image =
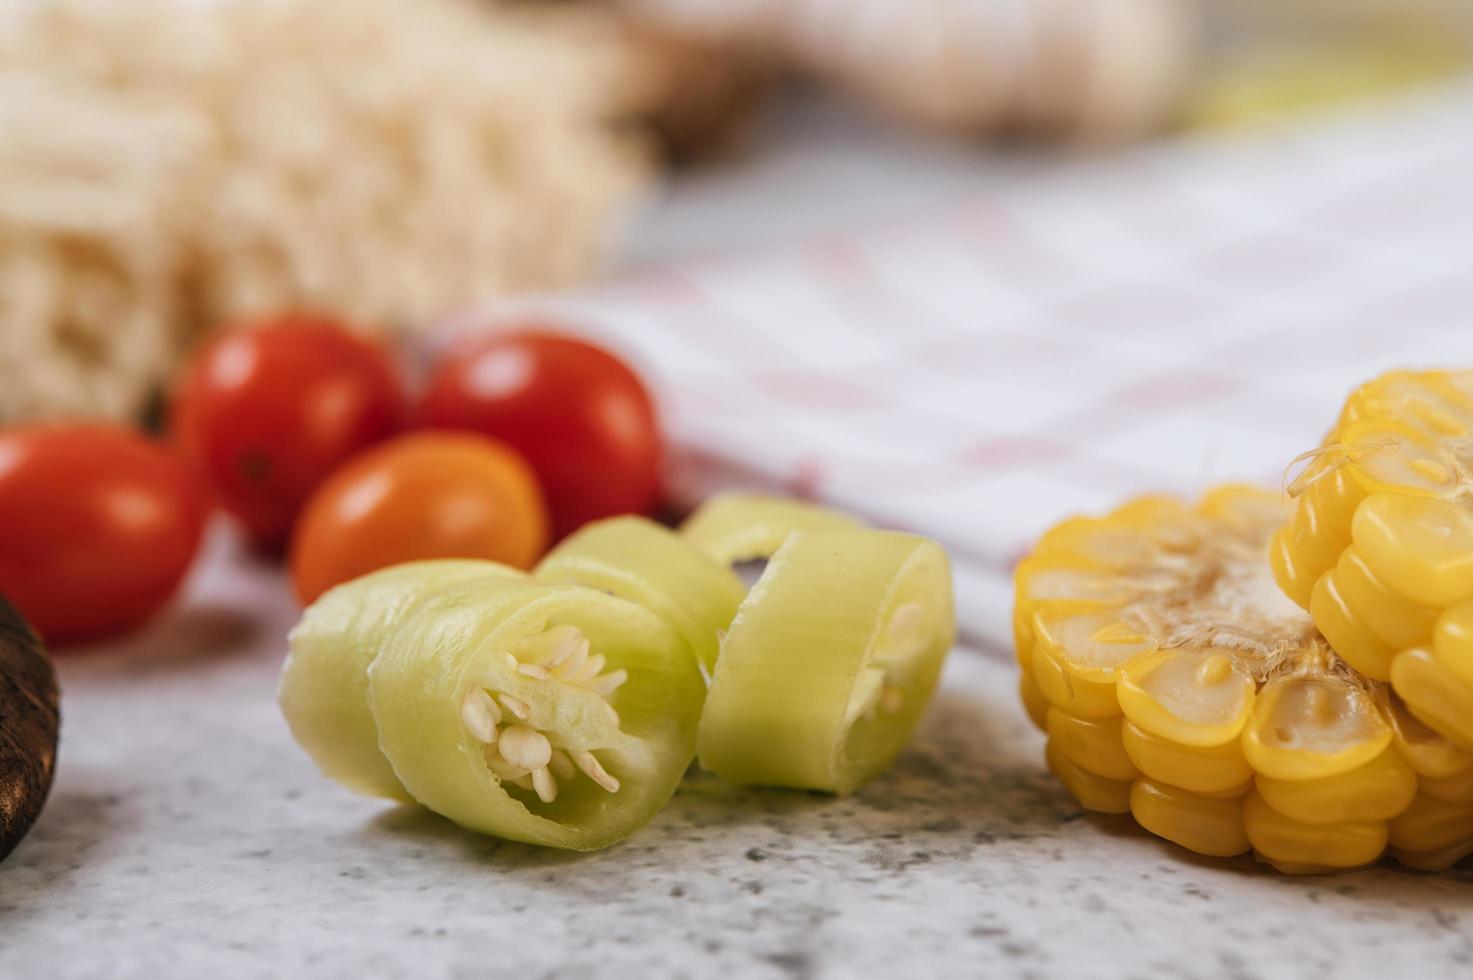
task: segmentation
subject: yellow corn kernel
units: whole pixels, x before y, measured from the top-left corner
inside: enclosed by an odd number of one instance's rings
[[[1276,583],[1283,593],[1303,609],[1309,610],[1313,589],[1321,573],[1305,563],[1295,551],[1287,527],[1275,533],[1270,542],[1269,553],[1270,566]]]
[[[1313,590],[1309,609],[1315,623],[1335,651],[1360,673],[1378,680],[1389,680],[1392,659],[1397,651],[1378,638],[1371,628],[1343,598],[1338,587],[1335,568],[1320,577]]]
[[[1127,530],[1149,546],[1151,555],[1169,554],[1186,555],[1200,547],[1202,527],[1199,514],[1174,497],[1158,495],[1137,498],[1121,506],[1102,519],[1113,527]],[[1138,559],[1131,567],[1139,567]]]
[[[1390,852],[1399,863],[1416,870],[1432,872],[1447,870],[1463,858],[1473,852],[1473,836],[1456,844],[1440,849],[1414,851],[1392,848]]]
[[[1371,570],[1385,585],[1416,603],[1439,608],[1473,595],[1473,514],[1452,501],[1393,493],[1374,493],[1357,509],[1352,528],[1353,541]]]
[[[1196,794],[1205,797],[1219,799],[1241,799],[1254,790],[1254,780],[1251,778],[1242,783],[1223,791],[1213,792],[1201,792]]]
[[[1224,744],[1237,738],[1251,713],[1256,686],[1246,667],[1238,664],[1229,653],[1210,649],[1177,648],[1138,659],[1123,671],[1117,685],[1117,695],[1123,714],[1143,730],[1185,746],[1208,747]]]
[[[1020,669],[1031,672],[1032,668],[1032,653],[1034,642],[1031,623],[1032,613],[1021,606],[1015,607],[1012,620],[1015,658]]]
[[[1367,494],[1344,467],[1345,453],[1327,449],[1291,487],[1291,493],[1298,493],[1297,506],[1289,523],[1275,534],[1270,549],[1270,558],[1276,581],[1289,597],[1303,608],[1309,609],[1312,589],[1319,578],[1335,564],[1338,554],[1327,547],[1327,541],[1339,542],[1342,548],[1350,543],[1353,513]]]
[[[1139,772],[1123,748],[1120,718],[1088,719],[1076,718],[1056,708],[1049,708],[1046,719],[1046,729],[1051,743],[1062,757],[1082,769],[1111,780],[1126,781],[1134,779]]]
[[[1473,685],[1473,602],[1464,602],[1448,608],[1437,620],[1432,629],[1434,655],[1440,663],[1469,683]]]
[[[1080,558],[1062,555],[1032,557],[1020,562],[1014,573],[1016,604],[1036,612],[1042,608],[1054,612],[1081,612],[1104,607],[1118,607],[1130,599],[1130,594],[1107,569],[1101,569]]]
[[[1430,871],[1445,870],[1473,851],[1473,767],[1463,773],[1439,779],[1423,776],[1420,783],[1420,793],[1413,805],[1391,822],[1392,854],[1399,862],[1413,868]]]
[[[1136,779],[1130,792],[1130,811],[1138,823],[1148,831],[1197,853],[1211,856],[1230,857],[1247,852],[1251,847],[1244,827],[1242,799],[1211,798],[1147,779]]]
[[[1473,403],[1459,390],[1457,381],[1445,372],[1393,371],[1357,390],[1349,399],[1342,417],[1348,421],[1370,418],[1386,419],[1398,422],[1433,438],[1466,436],[1473,421]]]
[[[1065,521],[1046,532],[1040,539],[1033,552],[1033,556],[1042,557],[1066,556],[1102,569],[1119,569],[1133,567],[1153,553],[1156,547],[1154,542],[1142,536],[1138,530],[1124,524],[1106,519],[1077,517]]]
[[[1084,809],[1112,814],[1129,812],[1131,782],[1106,779],[1085,770],[1064,759],[1051,739],[1045,751],[1046,762],[1050,770]]]
[[[1271,808],[1257,793],[1253,791],[1243,801],[1244,826],[1250,843],[1260,857],[1285,873],[1313,873],[1359,867],[1375,861],[1386,848],[1389,832],[1386,822],[1347,822],[1332,824],[1306,824],[1290,819]]]
[[[1279,495],[1266,493],[1260,486],[1244,484],[1224,484],[1211,489],[1203,497],[1197,509],[1200,514],[1224,524],[1236,533],[1253,535],[1259,528],[1281,524],[1285,515],[1284,503]]]
[[[1400,654],[1393,660],[1391,682],[1394,690],[1404,701],[1412,714],[1465,751],[1473,752],[1473,687],[1452,671],[1429,651],[1422,649],[1412,649]]]
[[[1473,754],[1465,751],[1410,713],[1404,701],[1393,693],[1389,699],[1388,718],[1392,725],[1396,746],[1421,779],[1436,781],[1453,780],[1466,775],[1473,775]]]
[[[1340,554],[1351,542],[1347,528],[1333,525],[1327,522],[1318,509],[1311,507],[1303,507],[1296,510],[1286,526],[1281,532],[1287,537],[1297,561],[1318,574],[1334,566]]]
[[[1348,529],[1355,510],[1366,496],[1364,488],[1344,469],[1332,473],[1309,490],[1306,498],[1314,502],[1322,517],[1329,525]]]
[[[1015,599],[1013,622],[1015,649],[1020,664],[1031,660],[1031,651],[1036,638],[1033,628],[1034,616],[1043,613],[1054,617],[1118,607],[1130,597],[1107,572],[1077,556],[1057,551],[1053,555],[1034,556],[1020,562],[1014,573]]]
[[[1114,613],[1091,613],[1054,617],[1040,613],[1034,617],[1033,631],[1035,636],[1033,666],[1035,678],[1046,699],[1076,717],[1095,718],[1120,714],[1114,685],[1120,670],[1135,658],[1151,652],[1156,643],[1122,623]]]
[[[1056,658],[1050,647],[1042,642],[1035,642],[1031,664],[1033,678],[1039,690],[1048,702],[1077,717],[1096,718],[1117,716],[1120,712],[1114,684],[1099,684],[1076,679],[1070,676]]]
[[[1390,822],[1390,844],[1398,850],[1412,852],[1438,851],[1473,841],[1473,805],[1449,803],[1424,795],[1419,795],[1409,808]]]
[[[1121,504],[1108,514],[1107,520],[1137,523],[1150,531],[1163,526],[1184,524],[1189,521],[1191,512],[1178,498],[1168,494],[1146,494]]]
[[[1071,677],[1097,684],[1114,684],[1123,669],[1136,659],[1155,651],[1156,642],[1121,620],[1117,611],[1083,614],[1066,617],[1035,617],[1035,629],[1038,643],[1048,648]]]
[[[1432,799],[1451,804],[1473,806],[1473,769],[1450,777],[1436,778],[1421,776],[1418,783],[1419,792]]]
[[[1101,527],[1102,523],[1098,518],[1081,516],[1075,516],[1062,521],[1048,529],[1035,543],[1032,554],[1038,556],[1063,553],[1072,555],[1078,553],[1078,540],[1092,534]]]
[[[1035,682],[1031,670],[1021,671],[1019,681],[1019,694],[1027,715],[1034,725],[1041,731],[1046,730],[1046,717],[1050,706]]]
[[[1456,488],[1454,472],[1446,452],[1434,438],[1396,421],[1377,419],[1363,419],[1344,428],[1339,437],[1350,474],[1370,496],[1385,492],[1394,495],[1408,495],[1428,499],[1451,494]],[[1363,500],[1356,510],[1357,516],[1365,504]]]
[[[1206,796],[1241,796],[1252,788],[1254,774],[1243,753],[1240,741],[1235,739],[1222,745],[1207,748],[1186,746],[1146,731],[1127,719],[1122,726],[1122,744],[1133,764],[1150,779]]]
[[[1433,372],[1437,383],[1463,406],[1467,406],[1467,410],[1473,418],[1473,370],[1453,370]]]
[[[1404,369],[1394,369],[1360,385],[1347,397],[1336,425],[1342,428],[1353,422],[1366,418],[1394,417],[1394,403],[1404,400],[1415,392],[1409,386],[1428,384],[1439,372]]]
[[[1393,745],[1366,765],[1351,771],[1318,779],[1300,780],[1279,780],[1259,774],[1254,782],[1257,793],[1275,811],[1297,822],[1312,825],[1333,823],[1389,820],[1406,810],[1418,792],[1418,776]]]
[[[1345,773],[1365,765],[1383,753],[1393,740],[1390,725],[1363,689],[1334,675],[1313,677],[1292,675],[1273,678],[1259,692],[1251,718],[1242,735],[1244,753],[1256,773],[1278,780],[1313,780]]]
[[[1425,644],[1431,634],[1439,610],[1412,602],[1390,588],[1376,576],[1354,545],[1350,545],[1341,554],[1331,574],[1344,603],[1357,614],[1382,643],[1396,650]]]

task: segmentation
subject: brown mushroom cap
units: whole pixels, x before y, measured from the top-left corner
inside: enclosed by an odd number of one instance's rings
[[[29,829],[40,812],[52,782],[59,729],[58,687],[54,669],[37,636],[14,608],[0,596],[0,860],[4,859]]]

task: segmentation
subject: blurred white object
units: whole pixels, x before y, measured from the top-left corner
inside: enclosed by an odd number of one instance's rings
[[[640,19],[707,38],[776,49],[802,70],[846,86],[875,104],[934,127],[951,130],[1015,131],[1056,136],[1114,139],[1158,128],[1179,102],[1197,53],[1199,16],[1195,0],[619,0]]]

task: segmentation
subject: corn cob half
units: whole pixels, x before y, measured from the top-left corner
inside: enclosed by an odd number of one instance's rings
[[[1389,682],[1399,700],[1407,737],[1437,746],[1438,765],[1427,752],[1410,756],[1422,786],[1416,807],[1393,826],[1392,847],[1405,862],[1420,867],[1446,866],[1473,849],[1473,792],[1473,741],[1473,371],[1392,371],[1358,388],[1347,400],[1337,424],[1289,489],[1296,502],[1291,521],[1275,535],[1270,552],[1275,576],[1285,593],[1306,609],[1335,651],[1363,675]]]
[[[1289,490],[1298,500],[1291,522],[1275,536],[1271,553],[1276,577],[1286,593],[1307,610],[1338,653],[1365,675],[1391,682],[1414,715],[1462,747],[1473,752],[1473,372],[1398,372],[1382,376],[1353,392],[1335,429]]]
[[[1287,515],[1276,494],[1231,485],[1214,490],[1193,508],[1165,498],[1142,498],[1102,518],[1073,518],[1050,530],[1017,569],[1014,625],[1025,707],[1048,736],[1047,762],[1085,809],[1131,814],[1144,828],[1199,853],[1224,857],[1251,851],[1286,873],[1353,868],[1374,861],[1390,846],[1401,860],[1418,867],[1445,867],[1473,847],[1473,831],[1456,814],[1469,811],[1470,757],[1407,709],[1386,683],[1355,668],[1333,652],[1310,618],[1276,589],[1265,548]]]

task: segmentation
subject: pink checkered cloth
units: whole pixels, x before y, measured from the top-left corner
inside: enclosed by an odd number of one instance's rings
[[[688,502],[725,486],[767,487],[825,501],[942,540],[957,564],[959,612],[965,634],[984,649],[1008,649],[1009,566],[1043,529],[1071,513],[1103,510],[1134,494],[1163,490],[1192,495],[1224,479],[1279,485],[1287,462],[1317,443],[1351,386],[1390,367],[1473,362],[1473,85],[1433,97],[1293,130],[1184,140],[1101,158],[1066,161],[882,223],[639,270],[595,289],[493,312],[521,316],[529,305],[584,326],[648,366],[663,388],[666,417],[679,452],[676,488]]]

